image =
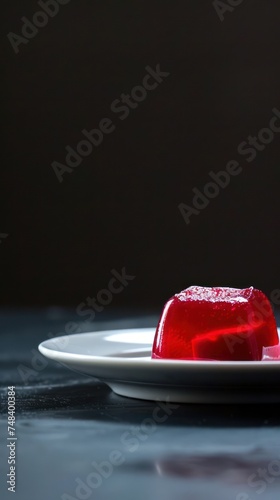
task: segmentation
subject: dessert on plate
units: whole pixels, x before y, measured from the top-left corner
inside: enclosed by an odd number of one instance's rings
[[[157,327],[152,350],[152,359],[209,360],[238,361],[259,361],[263,359],[280,359],[280,348],[276,322],[269,300],[263,292],[253,287],[242,289],[223,287],[211,287],[191,286],[170,298],[165,305]]]

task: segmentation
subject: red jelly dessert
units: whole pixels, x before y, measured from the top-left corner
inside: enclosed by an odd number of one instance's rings
[[[265,348],[279,344],[279,340],[275,318],[269,301],[263,292],[252,287],[244,289],[240,289],[224,287],[209,287],[191,286],[172,297],[166,304],[162,313],[156,332],[152,350],[152,358],[156,358],[200,360],[261,360]]]

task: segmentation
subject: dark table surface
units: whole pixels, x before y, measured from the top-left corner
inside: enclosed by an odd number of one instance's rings
[[[226,405],[182,404],[170,410],[166,420],[148,428],[145,419],[151,419],[157,403],[126,398],[115,395],[107,386],[97,380],[75,373],[37,354],[37,345],[51,335],[65,334],[65,326],[74,316],[69,310],[50,309],[42,311],[9,311],[0,313],[1,400],[0,441],[1,473],[0,488],[1,499],[16,498],[23,500],[83,500],[87,499],[146,500],[154,499],[171,500],[221,500],[280,499],[280,405]],[[10,384],[16,386],[16,494],[7,491],[8,454],[7,403],[7,388]],[[98,322],[82,326],[85,331],[118,328],[152,326],[156,324],[157,316],[120,313]]]

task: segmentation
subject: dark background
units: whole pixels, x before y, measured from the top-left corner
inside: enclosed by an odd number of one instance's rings
[[[15,54],[7,37],[9,31],[21,35],[22,15],[30,19],[40,8],[35,0],[5,0],[2,6],[2,39],[4,47],[4,88],[2,95],[4,104],[1,197],[2,204],[0,232],[10,235],[0,242],[0,260],[2,271],[2,305],[76,305],[106,287],[111,276],[111,269],[121,270],[123,266],[135,278],[121,294],[114,296],[113,307],[157,308],[170,296],[189,285],[257,286],[268,294],[279,285],[279,208],[278,185],[280,177],[280,133],[250,164],[237,153],[238,144],[268,125],[274,107],[280,108],[280,3],[274,0],[246,0],[220,20],[210,0],[157,1],[73,0],[61,6],[58,14]],[[223,170],[230,159],[238,159],[244,170],[197,216],[192,216],[190,225],[186,225],[178,209],[180,203],[192,204],[194,186],[201,190],[209,180],[209,172]],[[59,183],[51,166],[54,160],[64,163],[67,144],[74,148],[82,138],[81,130],[96,128],[103,117],[110,117],[117,128],[70,174],[65,173],[63,182]],[[157,66],[171,74],[123,121],[110,111],[111,102],[141,83],[148,66]]]

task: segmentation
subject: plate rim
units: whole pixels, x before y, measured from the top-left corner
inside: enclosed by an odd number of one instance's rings
[[[159,362],[161,367],[166,369],[179,368],[183,369],[197,368],[205,370],[216,370],[222,368],[225,370],[240,369],[252,370],[258,367],[262,370],[271,369],[275,369],[275,367],[280,367],[280,360],[256,361],[241,361],[189,360],[157,359],[136,357],[102,356],[87,354],[72,353],[68,352],[63,349],[55,349],[55,343],[61,342],[66,338],[79,338],[83,339],[87,336],[98,336],[99,340],[106,336],[119,333],[120,331],[127,332],[153,331],[156,327],[146,327],[144,328],[121,328],[110,330],[92,331],[60,336],[45,340],[38,345],[39,352],[48,358],[62,363],[66,362],[77,361],[83,362],[87,365],[92,363],[100,365],[106,363],[116,366],[129,367],[136,364],[146,366],[157,370],[156,366]],[[144,343],[143,345],[150,345],[150,343]],[[47,345],[53,343],[52,347]],[[280,327],[278,331],[280,336]]]

